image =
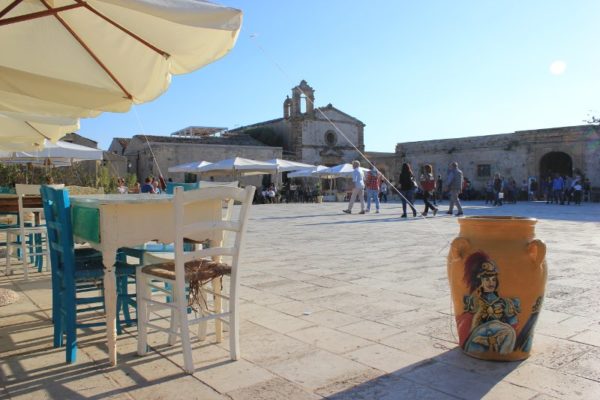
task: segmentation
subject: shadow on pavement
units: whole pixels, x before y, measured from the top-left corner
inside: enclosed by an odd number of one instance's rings
[[[364,400],[427,399],[438,400],[462,398],[467,399],[481,399],[509,374],[514,370],[518,368],[521,362],[497,362],[477,360],[463,354],[459,347],[439,355],[376,378],[346,390],[327,396],[327,400]]]

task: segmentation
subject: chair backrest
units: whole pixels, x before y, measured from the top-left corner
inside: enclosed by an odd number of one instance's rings
[[[56,188],[49,185],[45,185],[40,188],[41,192],[48,235],[48,246],[50,250],[51,268],[53,276],[62,271],[65,277],[73,277],[72,270],[74,267],[74,245],[71,218],[71,212],[69,196],[69,192],[63,188]]]
[[[24,196],[40,196],[41,185],[23,184],[16,184],[15,187],[18,198],[19,218],[21,229],[23,230],[25,226],[25,213],[42,211],[44,209],[41,207],[32,207],[27,205],[24,201]],[[56,185],[47,185],[54,188],[62,188],[65,186],[62,184],[58,184]]]
[[[199,185],[198,186],[198,182],[192,183],[169,182],[168,182],[167,181],[166,192],[168,194],[173,194],[176,187],[183,187],[185,191],[198,189]]]
[[[183,291],[184,279],[184,262],[212,257],[213,260],[220,261],[223,256],[231,257],[231,286],[237,288],[238,284],[237,276],[241,251],[243,246],[249,209],[251,205],[255,190],[255,186],[248,186],[244,189],[227,186],[221,186],[185,192],[182,188],[176,188],[175,193],[174,206],[176,235],[175,240],[175,271],[177,283]],[[211,237],[211,247],[185,252],[184,245],[185,239],[196,239],[203,237]],[[200,220],[186,216],[186,210],[202,208],[213,208],[217,207],[219,215]],[[240,210],[234,220],[231,210],[235,201],[241,203]],[[232,233],[235,237],[231,240],[224,241],[226,232]],[[226,203],[226,210],[222,209],[222,203]]]
[[[11,187],[1,186],[0,187],[0,194],[13,194],[15,193],[15,189]]]

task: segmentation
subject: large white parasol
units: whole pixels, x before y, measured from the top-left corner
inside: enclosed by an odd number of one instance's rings
[[[45,144],[46,139],[53,138],[57,139],[69,133],[79,129],[79,121],[75,119],[60,117],[52,117],[36,115],[15,113],[0,113],[0,151],[25,151],[35,149]]]
[[[198,173],[199,169],[208,165],[211,165],[212,163],[205,161],[196,161],[198,162],[193,162],[182,164],[181,164],[174,166],[168,168],[168,172],[178,173],[182,172],[191,173]]]
[[[199,0],[5,0],[0,0],[0,105],[0,112],[23,113],[74,118],[95,116],[104,111],[126,112],[132,105],[151,101],[168,89],[172,75],[191,72],[222,57],[234,46],[242,21],[242,11]],[[57,140],[61,135],[47,135],[48,139]]]
[[[354,170],[352,164],[347,163],[343,163],[335,166],[333,166],[315,173],[314,174],[323,178],[329,178],[331,179],[344,177],[348,178],[352,177],[353,171]],[[369,170],[363,167],[359,167],[363,172],[367,172]]]
[[[294,161],[275,158],[275,159],[265,161],[272,164],[276,166],[278,172],[284,172],[295,171],[308,168],[315,167],[312,165]]]
[[[197,173],[233,174],[235,177],[245,175],[250,175],[271,174],[277,172],[277,166],[271,163],[238,157],[227,159],[216,162],[198,169]]]
[[[312,166],[309,168],[307,168],[295,171],[288,174],[288,178],[305,178],[309,177],[314,178],[320,178],[322,177],[316,174],[324,170],[328,169],[328,167],[322,165],[318,165],[316,166]]]
[[[64,166],[71,165],[72,162],[76,162],[88,160],[103,160],[103,150],[92,148],[72,143],[61,141],[53,143],[47,141],[40,147],[40,151],[12,152],[0,151],[0,162],[7,163],[16,163],[23,164],[27,163],[38,164],[43,164],[49,162],[53,165],[58,166]]]

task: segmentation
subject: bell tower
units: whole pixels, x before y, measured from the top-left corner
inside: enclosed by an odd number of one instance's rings
[[[306,81],[302,80],[299,85],[292,89],[291,110],[291,116],[298,116],[302,114],[312,114],[314,110],[314,89],[308,85]]]
[[[288,97],[290,96],[286,96],[286,98],[283,103],[283,118],[285,119],[289,119],[291,114],[292,100]]]

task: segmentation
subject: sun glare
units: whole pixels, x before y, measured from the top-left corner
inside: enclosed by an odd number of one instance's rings
[[[561,60],[557,60],[557,61],[552,62],[549,68],[552,75],[562,75],[565,71],[567,66],[565,62]]]

